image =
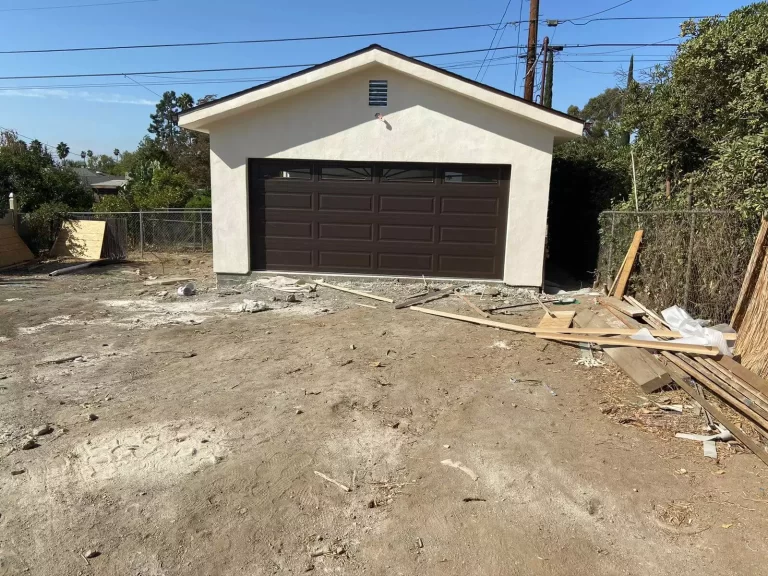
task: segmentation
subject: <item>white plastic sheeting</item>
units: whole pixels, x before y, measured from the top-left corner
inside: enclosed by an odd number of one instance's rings
[[[674,343],[688,344],[717,347],[721,354],[732,357],[732,352],[722,332],[702,325],[705,321],[693,319],[686,311],[678,306],[673,306],[662,311],[661,315],[670,329],[680,332],[683,337],[670,341]],[[650,330],[643,328],[630,338],[647,341],[659,341],[651,335]]]

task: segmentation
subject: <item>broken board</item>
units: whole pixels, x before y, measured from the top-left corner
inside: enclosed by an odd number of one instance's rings
[[[614,347],[603,345],[603,350],[645,393],[651,393],[673,382],[671,376],[661,363],[649,351],[637,348]],[[573,319],[577,326],[584,328],[617,327],[622,323],[606,314],[599,314],[581,312]]]
[[[633,318],[640,318],[645,315],[645,311],[627,302],[614,297],[610,297],[599,298],[602,304]]]
[[[60,256],[89,260],[97,260],[101,258],[107,222],[101,221],[73,220],[64,222],[57,238],[51,251],[52,256]]]
[[[635,233],[624,262],[617,276],[618,281],[616,284],[613,295],[620,300],[624,295],[632,269],[634,265],[636,258],[643,236],[643,230],[638,230]]]
[[[30,250],[18,235],[12,226],[0,226],[0,268],[17,264],[25,261],[32,260],[34,257]]]
[[[553,317],[546,313],[543,316],[537,327],[538,328],[554,329],[557,330],[566,329],[570,328],[572,322],[575,315],[575,311],[559,311],[554,313],[553,311],[554,317]]]

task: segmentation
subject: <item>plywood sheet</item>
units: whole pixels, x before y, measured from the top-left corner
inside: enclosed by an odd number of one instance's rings
[[[0,268],[17,264],[25,261],[32,260],[34,257],[30,250],[17,234],[13,227],[4,225],[0,227]]]
[[[552,314],[556,314],[554,318],[545,313],[542,318],[537,327],[540,328],[555,329],[557,330],[570,328],[572,322],[575,315],[575,311],[559,311]]]
[[[105,232],[106,223],[101,221],[73,220],[65,222],[62,227],[51,252],[52,256],[66,256],[89,260],[96,260],[101,258]]]

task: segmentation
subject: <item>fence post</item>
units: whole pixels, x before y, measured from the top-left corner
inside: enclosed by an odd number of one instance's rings
[[[139,213],[140,235],[140,259],[144,260],[143,259],[144,234],[143,217],[143,211],[140,210]]]
[[[201,245],[201,252],[205,252],[204,243],[204,232],[203,217],[203,213],[201,209],[199,212],[200,221]]]
[[[608,265],[607,269],[611,274],[613,271],[613,254],[614,244],[615,236],[614,238],[615,231],[616,215],[613,211],[611,221],[611,227],[609,248],[608,257]]]
[[[691,211],[690,214],[690,223],[689,240],[686,267],[684,292],[683,303],[683,308],[688,309],[689,301],[692,268],[693,252],[693,246],[695,235],[695,227],[696,213]]]

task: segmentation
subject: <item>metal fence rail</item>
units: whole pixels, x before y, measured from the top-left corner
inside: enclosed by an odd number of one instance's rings
[[[212,219],[210,210],[194,210],[170,209],[148,211],[107,213],[101,212],[80,212],[68,213],[67,218],[83,220],[105,220],[109,218],[120,218],[126,220],[128,250],[141,252],[142,256],[144,251],[191,251],[212,252]]]
[[[636,230],[644,229],[643,241],[631,276],[628,292],[655,309],[661,309],[676,304],[686,308],[693,316],[727,322],[737,299],[759,225],[759,218],[745,218],[735,212],[690,210],[689,211],[625,212],[607,211],[600,214],[600,250],[598,268],[600,282],[610,285],[622,262]]]

